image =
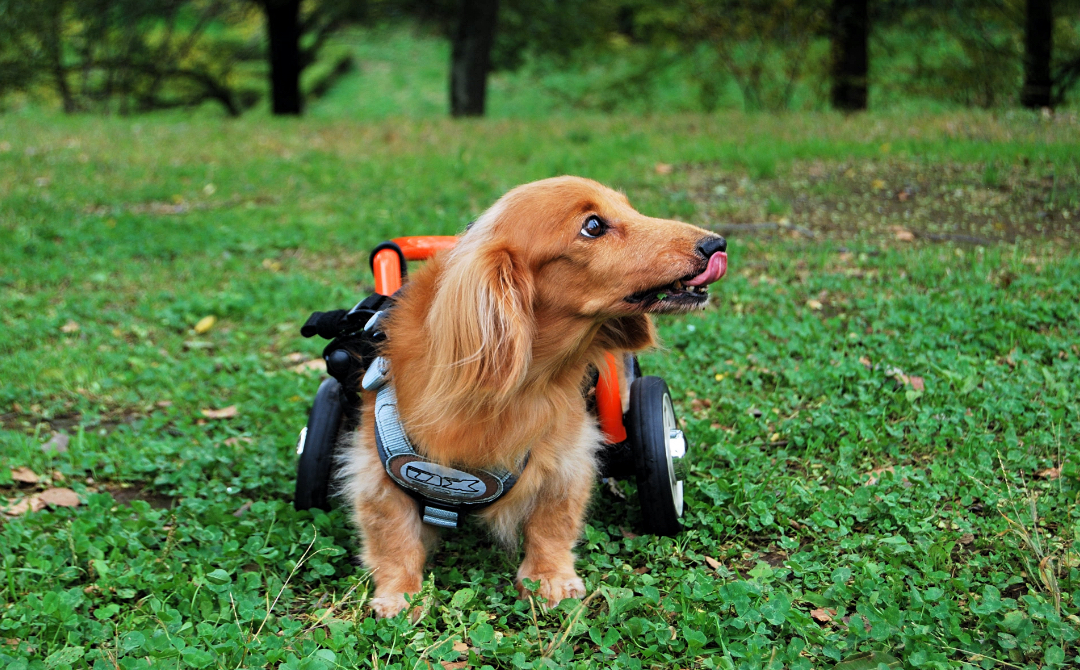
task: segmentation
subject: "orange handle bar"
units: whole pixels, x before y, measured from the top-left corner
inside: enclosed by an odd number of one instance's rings
[[[371,263],[375,281],[375,289],[377,293],[387,296],[393,295],[402,285],[401,269],[401,260],[395,249],[385,248],[377,252]]]
[[[623,421],[621,396],[620,396],[617,365],[615,356],[610,352],[605,352],[605,369],[600,371],[596,389],[596,395],[597,409],[601,431],[608,443],[614,444],[627,440],[627,434]]]
[[[401,257],[393,248],[385,248],[377,252],[372,261],[372,269],[375,280],[375,289],[377,293],[388,296],[393,294],[401,287],[403,270],[401,263],[402,255],[406,261],[427,260],[439,251],[452,248],[456,243],[458,238],[453,236],[414,236],[396,238],[392,241],[401,251]]]
[[[454,247],[459,238],[453,236],[415,236],[397,238],[393,240],[401,249],[407,261],[427,260],[433,256],[436,252]]]

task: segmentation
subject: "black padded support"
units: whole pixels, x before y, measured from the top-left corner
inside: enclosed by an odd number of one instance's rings
[[[314,312],[301,328],[301,335],[307,339],[316,335],[326,339],[333,339],[341,333],[343,325],[343,320],[349,310],[334,310],[327,312]]]

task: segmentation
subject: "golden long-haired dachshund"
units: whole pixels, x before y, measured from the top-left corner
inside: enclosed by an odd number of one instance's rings
[[[675,221],[646,217],[636,211],[622,194],[593,181],[575,177],[556,177],[520,186],[505,194],[464,233],[454,249],[438,254],[410,277],[388,314],[382,351],[395,392],[400,423],[417,453],[438,464],[459,468],[505,469],[517,475],[517,482],[504,496],[477,513],[508,548],[524,535],[524,556],[515,581],[524,595],[523,579],[539,582],[539,593],[551,607],[564,599],[584,596],[584,583],[575,573],[573,547],[580,535],[595,476],[595,455],[603,440],[594,417],[588,413],[582,391],[590,364],[599,364],[606,352],[633,352],[654,345],[655,331],[648,314],[684,312],[703,307],[708,298],[706,286],[720,277],[724,239],[701,228]],[[436,538],[437,529],[422,522],[416,500],[395,484],[380,461],[375,433],[375,392],[364,392],[360,424],[345,450],[338,473],[340,492],[349,503],[362,540],[362,559],[376,583],[371,607],[378,616],[393,616],[408,606],[404,596],[420,590],[427,552]]]

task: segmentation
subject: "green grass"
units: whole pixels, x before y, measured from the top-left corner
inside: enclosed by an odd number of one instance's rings
[[[828,667],[862,652],[889,653],[911,667],[1062,667],[1079,662],[1080,518],[1078,495],[1080,261],[1064,235],[1075,221],[1079,127],[1026,115],[677,115],[462,122],[434,119],[357,122],[315,109],[306,121],[165,116],[124,119],[0,117],[0,486],[12,504],[50,485],[71,487],[84,504],[8,517],[0,524],[0,661],[12,667],[420,667],[461,660],[494,667]],[[664,349],[642,357],[645,371],[667,378],[694,448],[685,532],[674,540],[634,536],[637,507],[598,487],[577,565],[595,598],[544,614],[517,600],[511,582],[518,558],[500,553],[479,532],[450,533],[429,566],[420,622],[371,620],[363,608],[371,581],[349,558],[357,550],[343,514],[293,512],[294,443],[319,379],[291,370],[296,354],[317,357],[321,343],[300,339],[297,328],[311,311],[350,305],[370,288],[366,249],[391,235],[456,233],[506,189],[522,182],[565,172],[594,177],[624,190],[642,212],[712,224],[718,217],[787,216],[818,231],[814,239],[731,237],[731,269],[705,313],[659,320]],[[896,241],[891,219],[869,217],[865,167],[927,173],[923,192],[1006,185],[1051,213],[1053,230],[1026,229],[1015,244],[959,247]],[[950,229],[946,209],[918,208],[896,216],[914,231]],[[833,207],[820,220],[792,185],[823,164],[806,188]],[[22,466],[40,475],[39,485],[18,485],[9,471]],[[43,451],[54,430],[71,436],[66,452]],[[204,420],[201,409],[238,406],[232,419]],[[209,314],[218,322],[203,335],[193,325]]]

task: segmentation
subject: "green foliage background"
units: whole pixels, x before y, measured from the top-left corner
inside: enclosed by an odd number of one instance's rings
[[[0,341],[0,484],[12,503],[33,493],[10,480],[12,467],[30,467],[47,485],[71,487],[85,504],[6,518],[0,527],[1,661],[14,668],[113,667],[422,667],[442,661],[499,667],[821,667],[874,651],[916,667],[1064,667],[1076,661],[1080,534],[1075,446],[1080,425],[1075,391],[1080,266],[1070,250],[1039,239],[979,249],[890,243],[892,233],[870,229],[841,241],[731,239],[732,274],[718,286],[709,311],[659,322],[665,349],[643,357],[644,369],[668,379],[695,449],[685,533],[673,539],[633,536],[637,513],[632,483],[597,491],[577,563],[593,598],[544,613],[514,595],[515,558],[495,550],[476,527],[449,534],[427,572],[420,622],[373,620],[364,609],[370,579],[348,559],[357,549],[343,513],[293,512],[294,441],[318,377],[292,371],[291,352],[314,358],[320,346],[295,334],[310,310],[349,304],[370,288],[365,251],[381,239],[401,234],[454,233],[511,185],[556,173],[587,174],[620,188],[646,213],[708,223],[710,214],[685,197],[688,189],[736,178],[768,190],[796,158],[840,162],[878,156],[884,139],[904,161],[951,165],[987,161],[1058,170],[1063,183],[1076,184],[1077,128],[1026,116],[888,117],[688,115],[456,123],[443,120],[359,122],[323,118],[334,102],[305,122],[5,118],[0,121],[0,320],[6,336]],[[236,419],[204,421],[200,410],[236,404]],[[922,392],[896,382],[892,366],[926,379]],[[44,451],[54,428],[72,436],[67,452]],[[1057,582],[1058,601],[1038,574],[1044,556]],[[192,326],[207,314],[220,321],[202,336]],[[1015,528],[1038,534],[1039,554]],[[677,166],[670,175],[656,173],[656,162]]]

